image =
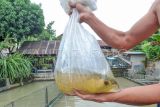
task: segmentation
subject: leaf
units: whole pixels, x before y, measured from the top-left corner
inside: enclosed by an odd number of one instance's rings
[[[3,67],[1,68],[0,77],[5,79],[8,78],[12,81],[13,81],[17,78],[23,78],[28,77],[31,73],[32,64],[31,63],[29,59],[24,57],[22,54],[16,53],[11,55],[0,59],[0,67]]]
[[[44,27],[44,17],[43,12],[40,6],[40,5],[35,4],[30,2],[30,0],[1,0],[0,5],[0,38],[1,36],[4,40],[7,36],[7,35],[11,35],[9,36],[12,37],[16,39],[20,42],[21,40],[24,36],[28,36],[36,34],[40,34],[43,31]]]

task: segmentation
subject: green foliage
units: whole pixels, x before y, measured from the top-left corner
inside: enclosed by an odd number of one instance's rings
[[[155,41],[156,41],[160,42],[160,34],[158,32],[157,34],[153,34],[151,38],[150,42]]]
[[[52,29],[52,27],[54,23],[54,21],[52,21],[47,25],[47,29],[46,29],[49,34],[54,35],[55,35],[55,31],[56,30]]]
[[[55,40],[56,39],[55,34],[53,34],[47,31],[49,30],[45,29],[44,29],[42,33],[38,36],[38,40]]]
[[[143,44],[140,44],[136,45],[133,49],[132,47],[131,51],[141,52],[142,50],[141,45]]]
[[[134,51],[142,51],[146,54],[147,58],[148,59],[153,61],[160,60],[160,31],[158,31],[149,38],[138,45],[131,50]]]
[[[153,34],[152,37],[151,37],[142,45],[142,49],[143,51],[146,55],[149,60],[154,60],[152,61],[160,60],[160,36],[159,31],[157,34]]]
[[[19,41],[24,37],[28,37],[27,36],[35,34],[39,34],[43,31],[44,25],[44,19],[43,12],[40,6],[41,5],[34,4],[29,1],[31,0],[1,0],[0,5],[0,36],[1,40],[4,40],[7,35],[8,35],[12,38],[18,39],[16,40]]]
[[[142,46],[147,43],[148,43],[149,38],[148,40],[147,38],[147,40],[145,40],[139,44],[135,46],[135,47],[131,49],[131,51],[142,52],[143,51]]]
[[[38,35],[33,35],[29,36],[23,40],[26,41],[35,41],[48,40],[56,40],[57,38],[56,37],[56,33],[54,32],[57,32],[53,29],[52,28],[52,27],[54,23],[54,21],[50,22],[47,26],[46,29],[43,29],[42,33]]]
[[[53,62],[55,61],[55,57],[51,56],[45,56],[41,57],[40,58],[38,57],[30,57],[32,61],[33,66],[38,69],[52,69]]]
[[[16,44],[17,43],[14,38],[12,38],[6,37],[4,41],[0,42],[0,52],[4,49],[9,49],[7,50],[12,51]]]
[[[4,79],[9,78],[10,81],[14,81],[17,78],[25,78],[30,76],[31,72],[32,65],[29,59],[25,57],[21,54],[17,53],[7,56],[5,56],[0,59],[0,66],[1,70],[0,75],[0,80]]]

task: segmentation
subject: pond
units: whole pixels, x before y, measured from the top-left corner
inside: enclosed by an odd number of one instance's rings
[[[53,103],[51,107],[138,107],[136,106],[131,106],[122,104],[114,103],[98,103],[89,101],[85,101],[77,97],[73,97],[65,96],[59,99],[55,102]],[[129,87],[138,86],[140,85],[138,84],[137,84],[126,79],[122,78],[116,78],[118,83],[119,83],[121,89]],[[142,106],[145,107],[156,107],[156,105],[150,105],[148,106]]]
[[[21,98],[21,100],[27,98],[28,95],[30,98],[36,94],[32,94],[32,93],[36,93],[35,92],[40,90],[41,89],[42,89],[47,86],[53,84],[53,81],[49,81],[47,82],[34,82],[24,86],[13,89],[3,92],[0,93],[0,107],[2,107],[7,104],[8,104],[13,101],[16,101],[17,99],[17,103]],[[29,101],[32,99],[28,99]],[[40,94],[42,94],[41,92]],[[21,107],[23,107],[22,105]],[[26,101],[27,103],[27,100]]]
[[[59,93],[59,91],[53,81],[49,81],[47,82],[36,82],[20,87],[7,91],[0,93],[0,107],[45,107],[46,105],[46,88],[48,95],[47,96],[48,100],[47,101],[48,103],[52,101],[51,105],[48,107],[90,107],[88,106],[93,107],[134,107],[136,106],[122,105],[124,104],[110,103],[98,103],[89,101],[85,101],[77,97],[72,97],[64,96],[60,97],[53,101],[53,100]],[[117,78],[117,82],[120,84],[120,88],[124,88],[136,86],[139,86],[139,84],[137,84],[126,79],[122,78]],[[156,107],[156,105],[151,105],[149,106],[142,106],[145,107]],[[5,105],[7,106],[4,106]]]

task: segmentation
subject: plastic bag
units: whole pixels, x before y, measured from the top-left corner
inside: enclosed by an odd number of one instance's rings
[[[79,17],[79,12],[75,9],[74,9],[72,14],[67,25],[62,38],[61,44],[60,44],[58,56],[55,69],[55,77],[56,83],[61,91],[67,94],[73,94],[73,89],[76,89],[81,90],[87,93],[101,93],[114,92],[112,91],[118,88],[118,87],[117,83],[111,71],[110,67],[101,50],[100,46],[99,46],[97,41],[94,36],[93,36],[86,30],[84,28],[78,21]]]
[[[60,0],[61,5],[65,11],[66,13],[70,13],[71,9],[69,5],[69,2],[76,3],[78,2],[83,4],[88,7],[93,11],[97,9],[96,2],[98,0]]]

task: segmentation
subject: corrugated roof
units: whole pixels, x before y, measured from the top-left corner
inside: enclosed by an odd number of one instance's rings
[[[60,41],[61,40],[56,40],[54,41],[25,41],[20,48],[19,51],[20,52],[26,55],[57,55],[58,49],[59,49]],[[98,40],[98,42],[101,48],[104,48],[104,46],[106,50],[108,46],[109,49],[110,48],[106,43],[100,40]]]
[[[19,51],[20,52],[27,55],[55,55],[57,54],[60,43],[60,41],[58,40],[54,41],[25,41],[20,48]]]

